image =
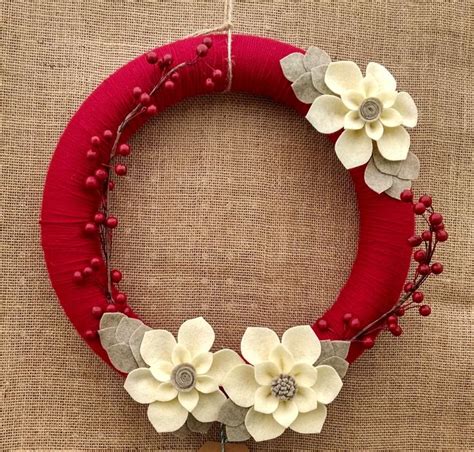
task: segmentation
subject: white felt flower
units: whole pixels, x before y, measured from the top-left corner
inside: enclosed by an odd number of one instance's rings
[[[137,368],[128,374],[124,387],[131,397],[139,403],[148,404],[148,418],[158,432],[173,432],[182,427],[190,412],[199,422],[212,422],[216,420],[220,409],[226,399],[225,395],[218,389],[226,375],[234,366],[242,364],[242,359],[232,350],[224,349],[214,353],[209,352],[214,342],[215,336],[213,329],[203,318],[199,317],[185,322],[180,326],[176,342],[172,334],[165,330],[152,330],[145,333],[140,349],[141,358],[150,368]]]
[[[416,127],[418,116],[417,108],[412,98],[407,92],[396,92],[396,81],[390,72],[382,65],[371,62],[367,65],[365,78],[357,65],[350,61],[340,61],[329,64],[325,74],[325,83],[335,95],[323,95],[315,99],[305,118],[321,133],[331,133],[344,129],[335,146],[336,154],[346,169],[350,169],[367,163],[372,155],[374,140],[383,158],[392,161],[398,161],[407,159],[410,142],[410,136],[404,127]]]
[[[275,332],[266,328],[247,328],[241,343],[241,350],[244,357],[250,364],[242,364],[235,367],[226,375],[223,386],[226,392],[233,402],[242,407],[250,407],[245,419],[245,426],[252,437],[257,441],[269,440],[282,434],[286,428],[302,433],[319,433],[325,421],[326,415],[326,405],[335,399],[342,387],[342,380],[332,366],[327,365],[313,366],[321,354],[321,343],[310,326],[296,326],[288,330],[283,334],[281,342]]]

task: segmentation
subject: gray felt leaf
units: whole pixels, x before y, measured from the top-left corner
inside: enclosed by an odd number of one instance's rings
[[[380,172],[375,165],[373,159],[371,159],[366,167],[364,174],[364,179],[366,184],[374,191],[379,194],[387,190],[392,186],[394,177],[390,175]]]
[[[176,437],[181,439],[185,439],[189,437],[191,434],[191,432],[187,426],[186,422],[181,428],[176,431],[175,431],[171,433]]]
[[[133,355],[139,367],[148,367],[142,358],[140,352],[140,348],[145,332],[146,332],[152,329],[148,326],[143,324],[136,329],[131,336],[129,341],[129,345]]]
[[[209,422],[205,423],[199,421],[191,414],[189,414],[187,420],[186,424],[187,426],[190,431],[195,433],[206,434],[209,430],[213,422]]]
[[[415,180],[418,178],[420,169],[420,162],[417,156],[413,152],[409,152],[406,160],[402,161],[401,164],[400,170],[397,175],[398,178],[408,180]]]
[[[107,327],[109,328],[101,329],[98,331],[100,339],[101,344],[104,349],[107,350],[112,346],[118,343],[115,333],[117,328],[113,327]]]
[[[116,337],[118,342],[129,343],[130,338],[134,331],[138,328],[144,324],[140,320],[124,316],[118,325],[116,331]]]
[[[284,75],[289,81],[293,82],[297,80],[300,76],[306,72],[303,62],[304,54],[296,52],[288,55],[279,61]]]
[[[100,323],[100,329],[104,329],[107,328],[112,327],[116,328],[122,319],[125,315],[121,313],[104,313],[101,318]]]
[[[311,68],[312,83],[316,90],[323,94],[333,94],[327,86],[325,82],[325,75],[328,65],[321,65]]]
[[[321,49],[314,46],[310,46],[307,50],[303,60],[304,66],[307,71],[311,71],[312,68],[318,66],[325,64],[329,64],[331,61],[331,59],[327,53]]]
[[[397,176],[400,170],[403,161],[391,161],[384,159],[378,150],[373,152],[373,157],[374,163],[378,170],[382,173],[390,175]]]
[[[396,199],[400,199],[400,195],[402,191],[406,189],[410,189],[412,184],[410,180],[406,180],[398,178],[399,177],[394,177],[393,184],[385,193],[390,196]]]
[[[228,441],[233,442],[240,442],[248,440],[251,436],[247,430],[244,423],[243,423],[238,426],[234,427],[228,426],[226,428],[226,434]]]
[[[346,374],[349,366],[348,362],[344,359],[338,356],[333,356],[331,357],[326,359],[319,363],[318,365],[327,365],[333,367],[342,379]]]
[[[296,97],[303,103],[311,104],[320,94],[314,87],[312,81],[311,73],[308,72],[303,74],[291,85]]]
[[[235,427],[243,423],[247,412],[249,408],[244,408],[237,405],[230,399],[227,399],[225,403],[222,406],[218,414],[217,420],[221,423],[230,426]]]
[[[350,341],[337,340],[333,341],[332,340],[333,349],[334,347],[335,356],[339,356],[340,358],[345,359],[347,356],[351,343]]]
[[[316,363],[317,364],[318,364],[322,361],[330,357],[334,356],[334,349],[332,343],[332,341],[328,340],[322,340],[321,342],[320,340],[321,348],[321,353]]]
[[[107,351],[110,360],[114,367],[124,373],[128,373],[137,368],[139,368],[128,345],[124,343],[118,343],[108,348]]]

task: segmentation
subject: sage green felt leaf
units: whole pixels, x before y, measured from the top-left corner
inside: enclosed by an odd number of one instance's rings
[[[196,433],[205,434],[208,432],[213,422],[209,422],[205,423],[199,421],[191,414],[189,414],[186,424],[188,429],[192,432]]]
[[[100,323],[100,329],[104,329],[107,328],[112,327],[116,328],[122,319],[125,315],[121,313],[104,313],[101,318]]]
[[[293,82],[297,80],[300,76],[306,72],[306,70],[303,62],[304,56],[302,53],[296,52],[288,55],[279,61],[284,75],[289,81]]]
[[[328,65],[327,64],[323,65],[317,66],[311,69],[312,83],[316,90],[323,94],[333,94],[331,90],[327,86],[324,80],[326,72]]]
[[[144,324],[140,320],[124,316],[118,325],[116,329],[116,337],[118,342],[129,343],[130,338],[135,330]]]
[[[297,99],[304,103],[311,104],[320,94],[314,87],[312,80],[311,74],[312,73],[308,72],[303,74],[291,85]]]
[[[122,343],[117,344],[113,345],[107,349],[108,356],[113,366],[121,372],[128,373],[139,367],[135,360],[128,344]]]
[[[146,325],[143,324],[137,328],[133,333],[130,338],[129,343],[130,348],[135,359],[140,367],[149,367],[142,358],[140,352],[140,348],[143,338],[144,334],[152,329]]]
[[[417,156],[413,152],[409,152],[406,160],[402,161],[400,169],[397,175],[398,178],[408,180],[415,180],[418,178],[420,169],[420,162]]]
[[[319,365],[327,365],[333,367],[342,379],[346,375],[349,365],[349,363],[344,359],[338,356],[333,356],[326,359],[319,363]]]
[[[235,427],[243,423],[248,410],[248,408],[244,408],[237,405],[230,399],[227,399],[222,406],[218,414],[217,420],[221,423],[226,425]]]
[[[108,328],[101,329],[98,331],[102,347],[106,350],[112,346],[118,343],[115,333],[116,329],[115,327],[106,327]]]
[[[351,343],[350,341],[336,340],[335,341],[331,341],[334,349],[335,356],[339,356],[340,358],[345,359],[347,356]]]
[[[398,178],[399,177],[394,177],[393,184],[389,189],[385,191],[386,194],[396,199],[400,199],[401,192],[406,189],[410,189],[412,184],[410,180],[406,180]]]
[[[304,56],[303,61],[304,66],[307,71],[311,71],[312,68],[322,65],[327,65],[331,62],[331,58],[326,52],[319,48],[314,46],[310,46],[307,50]]]
[[[394,177],[390,175],[380,172],[374,163],[372,158],[367,165],[364,174],[364,180],[368,187],[369,187],[374,191],[379,194],[387,190],[392,186]]]
[[[185,423],[181,428],[173,432],[172,431],[172,435],[180,439],[185,439],[189,437],[192,433],[189,429],[187,425],[187,423]]]
[[[397,176],[400,170],[403,161],[391,161],[384,158],[382,156],[378,150],[374,150],[373,157],[373,162],[378,170],[382,173],[390,175]]]
[[[243,423],[238,426],[235,427],[229,426],[226,427],[226,436],[229,442],[240,442],[247,441],[251,436],[247,430],[245,424]]]
[[[332,341],[328,340],[322,340],[321,342],[320,340],[321,348],[321,353],[316,363],[317,364],[326,359],[330,357],[334,356],[334,349],[332,343]]]

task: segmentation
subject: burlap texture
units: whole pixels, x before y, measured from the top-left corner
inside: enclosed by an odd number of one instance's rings
[[[246,325],[268,325],[280,332],[292,325],[311,322],[331,303],[349,273],[357,239],[357,211],[349,177],[338,162],[331,145],[295,113],[266,100],[240,95],[224,95],[186,101],[153,120],[134,138],[129,177],[118,185],[115,205],[122,224],[116,239],[115,264],[124,270],[126,292],[146,323],[175,331],[184,319],[203,314],[215,327],[219,345],[237,348]],[[221,2],[85,2],[48,0],[40,2],[4,1],[2,176],[2,314],[1,318],[2,384],[1,448],[8,449],[195,450],[203,440],[180,441],[169,435],[158,435],[147,421],[145,408],[132,401],[122,388],[122,380],[94,356],[77,336],[58,305],[48,280],[39,243],[38,216],[47,166],[60,133],[85,97],[112,71],[146,49],[221,22]],[[331,407],[322,435],[310,436],[287,433],[278,440],[251,446],[252,450],[465,450],[473,448],[470,315],[473,299],[473,104],[474,18],[472,2],[417,1],[333,2],[236,2],[234,15],[237,31],[277,38],[304,47],[317,44],[336,59],[349,58],[363,65],[372,60],[386,64],[396,76],[400,86],[413,95],[421,112],[419,125],[412,134],[412,149],[422,161],[422,173],[416,189],[434,194],[437,206],[445,214],[451,240],[439,250],[447,272],[429,282],[427,292],[435,311],[427,320],[411,314],[403,321],[407,333],[397,340],[386,335],[350,369],[342,393]]]

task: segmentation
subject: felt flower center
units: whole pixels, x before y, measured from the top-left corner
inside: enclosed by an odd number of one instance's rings
[[[297,386],[295,380],[292,376],[286,374],[282,374],[273,380],[271,386],[271,390],[273,395],[277,398],[281,400],[287,401],[292,399],[296,392]]]
[[[194,367],[190,364],[185,363],[177,366],[173,369],[171,376],[171,381],[177,390],[183,392],[191,391],[194,387],[196,383],[196,371]]]
[[[361,118],[368,122],[376,121],[380,117],[383,108],[381,103],[378,99],[374,98],[366,98],[360,106],[359,111]]]

